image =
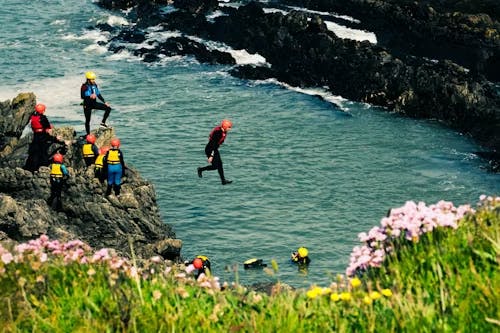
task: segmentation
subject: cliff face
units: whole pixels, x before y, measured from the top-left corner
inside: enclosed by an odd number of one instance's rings
[[[22,131],[27,125],[35,103],[35,97],[32,93],[21,94],[11,101],[0,103],[0,240],[25,241],[45,234],[54,239],[66,240],[79,239],[96,248],[111,247],[124,255],[131,255],[131,247],[137,256],[145,258],[157,255],[175,261],[179,259],[182,242],[176,239],[172,228],[161,220],[153,185],[142,178],[137,171],[129,167],[123,179],[122,192],[120,196],[104,196],[106,185],[101,183],[94,177],[93,166],[86,168],[81,156],[81,138],[77,138],[73,128],[54,129],[54,134],[60,136],[68,143],[64,161],[71,174],[62,193],[63,209],[58,212],[49,207],[46,201],[50,195],[49,168],[44,166],[34,173],[21,169],[27,159],[28,146],[32,139],[31,134],[21,138]],[[96,146],[108,145],[114,134],[112,129],[96,131]],[[50,150],[58,148],[55,143]]]

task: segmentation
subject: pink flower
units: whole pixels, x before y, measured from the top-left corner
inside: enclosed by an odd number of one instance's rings
[[[9,252],[5,252],[7,253],[3,253],[1,257],[2,262],[7,265],[8,264],[14,260],[14,259],[13,255]]]

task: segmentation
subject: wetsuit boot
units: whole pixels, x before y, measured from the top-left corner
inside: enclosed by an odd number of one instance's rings
[[[114,190],[115,196],[119,196],[120,195],[121,185],[114,185]]]
[[[105,196],[109,196],[111,194],[112,186],[113,185],[108,184],[107,187],[105,194]]]

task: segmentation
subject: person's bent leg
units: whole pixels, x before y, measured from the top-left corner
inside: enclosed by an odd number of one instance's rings
[[[95,109],[103,110],[105,111],[102,119],[102,123],[105,124],[109,116],[112,109],[112,108],[102,103],[96,102],[94,108]]]

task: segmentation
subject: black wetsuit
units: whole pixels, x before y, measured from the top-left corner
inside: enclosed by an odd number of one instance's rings
[[[104,110],[105,112],[102,119],[102,123],[105,123],[111,111],[111,107],[107,106],[103,97],[101,94],[97,84],[93,84],[87,80],[81,87],[81,97],[83,100],[83,105],[85,117],[85,125],[86,133],[90,135],[90,125],[91,113],[93,109]],[[94,93],[97,97],[96,99],[93,99],[89,96]],[[97,98],[102,101],[103,103],[97,102]]]
[[[33,139],[28,150],[28,157],[23,168],[32,172],[38,170],[42,166],[49,166],[51,157],[49,154],[49,148],[54,143],[65,145],[64,141],[60,141],[55,137],[50,135],[47,131],[51,129],[51,125],[48,119],[45,115],[34,112],[31,117],[31,122],[34,123],[34,117],[40,117],[36,121],[40,125],[33,129]]]
[[[220,146],[224,141],[227,133],[222,130],[221,126],[216,126],[212,131],[209,137],[209,141],[205,148],[205,153],[208,158],[214,156],[211,164],[204,167],[197,169],[200,175],[202,171],[209,170],[218,170],[219,175],[222,183],[224,184],[227,182],[224,176],[223,164],[220,156],[219,149]]]

